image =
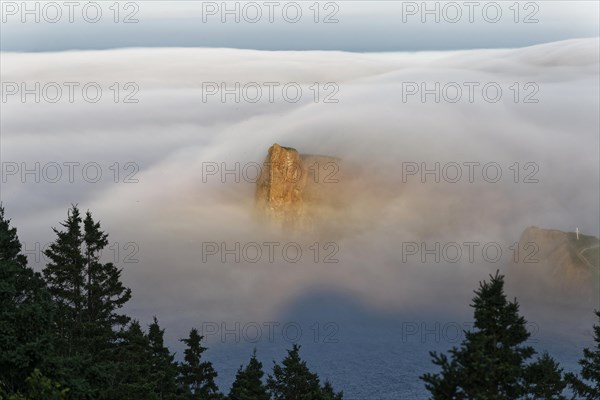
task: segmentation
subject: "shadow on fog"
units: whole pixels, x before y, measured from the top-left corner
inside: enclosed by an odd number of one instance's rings
[[[248,361],[253,349],[256,348],[266,374],[270,373],[274,360],[280,362],[294,341],[302,345],[301,355],[311,369],[323,379],[329,379],[337,389],[344,389],[345,399],[377,398],[382,399],[426,399],[428,394],[418,376],[435,370],[428,351],[445,352],[453,346],[459,346],[464,336],[460,329],[470,329],[472,322],[471,309],[467,306],[452,313],[440,313],[433,309],[385,313],[370,309],[346,293],[316,290],[288,305],[276,320],[270,322],[274,324],[269,336],[269,328],[261,324],[262,337],[255,341],[257,331],[244,322],[237,328],[232,324],[209,337],[209,350],[207,354],[219,372],[218,384],[226,392],[233,381],[237,368]],[[573,329],[565,329],[550,322],[535,319],[535,314],[526,317],[531,336],[527,343],[540,352],[546,350],[559,361],[565,371],[577,370],[577,361],[583,348],[592,344],[591,327],[594,321],[591,316],[583,317],[584,312],[572,313]]]

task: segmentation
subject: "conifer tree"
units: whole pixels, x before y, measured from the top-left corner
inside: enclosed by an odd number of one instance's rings
[[[188,339],[180,339],[185,343],[187,347],[184,352],[184,362],[179,365],[179,381],[185,393],[185,398],[189,399],[206,400],[221,399],[224,397],[219,392],[214,380],[218,375],[209,361],[203,361],[202,354],[208,349],[200,344],[204,336],[200,336],[197,330],[194,327],[190,332]]]
[[[273,369],[273,375],[268,377],[267,385],[274,400],[318,400],[320,393],[320,386],[318,376],[310,371],[305,362],[301,359],[299,354],[300,346],[295,343],[282,362],[282,365],[274,364]]]
[[[67,220],[61,224],[66,229],[62,231],[52,228],[58,238],[54,241],[44,253],[50,260],[43,272],[48,288],[53,300],[57,307],[57,326],[61,352],[67,357],[77,353],[81,345],[83,314],[83,308],[85,304],[85,298],[83,290],[85,282],[84,270],[85,266],[85,261],[81,251],[83,236],[81,229],[81,218],[78,207],[74,206],[69,210]]]
[[[471,305],[474,310],[474,330],[465,332],[465,339],[459,348],[454,347],[450,352],[450,357],[432,352],[433,363],[441,367],[442,371],[438,374],[426,374],[421,377],[434,399],[484,399],[513,400],[521,398],[527,394],[525,376],[526,362],[535,352],[533,348],[523,344],[529,337],[525,319],[519,315],[519,306],[516,301],[508,302],[504,293],[504,279],[498,272],[487,282],[481,282]]]
[[[535,362],[527,366],[525,373],[527,400],[567,400],[567,397],[562,394],[568,383],[564,380],[562,370],[554,359],[546,352]]]
[[[108,244],[108,235],[100,229],[100,223],[93,220],[91,213],[87,211],[83,223],[84,227],[82,252],[85,260],[84,276],[86,280],[84,288],[84,292],[86,299],[86,305],[84,309],[84,331],[87,341],[96,344],[95,351],[100,351],[113,337],[113,328],[125,325],[130,320],[127,316],[116,313],[131,297],[131,289],[125,288],[121,280],[122,270],[118,269],[112,262],[104,263],[100,261],[101,252]]]
[[[588,400],[595,400],[600,399],[600,310],[594,312],[599,320],[599,324],[593,326],[595,346],[592,348],[586,348],[583,352],[583,358],[578,361],[581,368],[580,376],[571,373],[567,374],[567,381],[574,392],[583,399]]]
[[[112,381],[106,389],[100,393],[100,399],[105,400],[134,399],[157,400],[160,399],[155,391],[155,382],[153,382],[151,377],[152,371],[152,360],[150,342],[147,335],[143,332],[138,321],[132,321],[127,328],[121,330],[118,335],[118,340],[115,348],[112,353],[114,357],[113,361],[116,368]]]
[[[53,340],[51,327],[52,323],[53,306],[41,275],[27,266],[27,258],[21,252],[21,245],[17,235],[17,231],[4,216],[4,209],[0,204],[0,389],[8,393],[26,390],[26,378],[33,374],[35,369],[47,367],[47,361],[52,356]]]
[[[322,400],[343,400],[343,393],[341,392],[336,393],[333,388],[333,387],[329,381],[326,381],[322,388]]]
[[[270,375],[267,380],[267,385],[273,400],[323,400],[332,398],[336,400],[341,400],[343,396],[341,392],[336,394],[330,384],[326,383],[324,387],[320,387],[320,382],[317,374],[311,372],[305,362],[299,356],[300,346],[295,343],[282,362],[282,365],[274,364],[273,371],[273,375]]]
[[[246,368],[240,367],[237,372],[235,380],[228,396],[228,400],[269,400],[270,397],[262,380],[264,374],[261,362],[256,359],[256,348]]]
[[[164,344],[164,329],[160,329],[157,318],[154,317],[153,322],[149,327],[148,335],[150,350],[150,354],[151,370],[150,379],[154,384],[154,390],[160,400],[167,400],[176,398],[177,392],[177,366],[174,361],[174,357],[169,350]]]
[[[111,263],[104,264],[100,260],[101,251],[108,243],[107,234],[101,231],[100,224],[94,221],[89,211],[83,220],[77,206],[72,206],[68,213],[67,220],[61,224],[63,229],[53,229],[57,238],[44,253],[50,260],[43,272],[48,288],[56,309],[56,331],[58,356],[55,362],[60,379],[70,388],[72,396],[79,398],[99,398],[113,379],[117,367],[114,363],[114,344],[117,339],[115,328],[122,328],[129,318],[116,312],[131,298],[130,289],[125,288],[120,279],[121,271]]]
[[[72,206],[68,213],[67,220],[62,224],[64,231],[53,229],[58,237],[44,253],[50,260],[43,272],[51,294],[58,308],[58,327],[59,335],[63,340],[63,350],[65,355],[70,356],[90,351],[94,353],[101,352],[114,338],[113,328],[125,325],[129,318],[116,312],[131,298],[131,290],[124,287],[121,281],[121,271],[112,263],[100,263],[101,252],[108,243],[107,235],[100,228],[100,224],[94,221],[89,210],[83,221],[77,206]]]

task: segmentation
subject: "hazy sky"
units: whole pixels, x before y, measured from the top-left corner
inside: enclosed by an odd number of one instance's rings
[[[164,1],[121,2],[118,12],[111,1],[96,2],[97,7],[83,8],[83,2],[72,8],[43,6],[45,2],[38,2],[38,11],[30,4],[33,14],[25,14],[21,2],[3,1],[2,51],[48,51],[78,49],[100,49],[124,47],[221,47],[275,50],[401,51],[515,47],[574,38],[598,36],[598,20],[599,6],[597,1],[544,1],[526,2],[502,1],[458,2],[440,1],[434,2],[386,1],[320,1],[316,7],[314,1],[278,2],[229,2],[223,7],[222,2]]]

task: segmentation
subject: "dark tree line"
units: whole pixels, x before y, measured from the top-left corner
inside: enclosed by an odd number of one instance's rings
[[[584,357],[580,360],[581,376],[570,373],[564,374],[558,363],[546,352],[532,361],[536,351],[531,347],[524,344],[530,335],[526,328],[526,321],[519,313],[519,306],[516,300],[508,301],[504,292],[504,277],[498,273],[487,282],[481,282],[471,305],[474,311],[474,330],[464,332],[465,338],[459,347],[452,348],[448,355],[431,352],[433,363],[442,369],[438,374],[427,373],[421,377],[433,400],[560,400],[575,399],[596,400],[600,399],[600,312],[596,311],[599,321],[598,326],[594,326],[595,349],[584,349]],[[567,394],[567,387],[574,394]]]
[[[164,332],[156,318],[145,330],[140,323],[119,311],[131,297],[131,290],[123,285],[121,278],[122,270],[112,263],[103,263],[100,259],[101,252],[108,244],[108,236],[88,211],[83,217],[77,207],[73,205],[60,229],[54,229],[57,238],[44,253],[50,261],[40,274],[27,266],[27,259],[22,253],[16,230],[4,216],[4,210],[0,205],[0,400],[60,400],[64,399],[135,400],[342,400],[342,393],[335,393],[328,382],[321,386],[318,376],[311,372],[299,356],[299,347],[294,345],[281,365],[274,364],[273,374],[265,380],[262,365],[254,353],[246,367],[240,367],[229,395],[222,394],[214,381],[218,374],[204,355],[203,337],[193,328],[188,337],[181,340],[186,346],[182,362],[175,362],[174,356],[164,344]]]
[[[121,282],[122,270],[113,264],[100,262],[100,253],[108,244],[108,237],[88,211],[83,218],[75,205],[71,208],[61,229],[54,229],[57,238],[44,253],[50,261],[40,274],[28,267],[15,229],[4,215],[4,210],[0,205],[0,400],[124,399],[169,400],[343,400],[342,392],[336,393],[329,382],[322,383],[301,358],[299,346],[294,345],[280,364],[274,363],[271,374],[265,378],[263,366],[254,353],[246,366],[240,366],[229,394],[222,394],[214,381],[218,374],[204,355],[203,337],[194,328],[182,342],[186,345],[182,362],[174,362],[174,356],[164,344],[164,332],[156,318],[146,329],[119,310],[131,299],[131,290]],[[594,326],[595,347],[584,350],[580,374],[565,373],[547,352],[533,359],[536,350],[524,344],[529,337],[517,301],[508,301],[504,293],[504,278],[497,273],[477,289],[471,306],[474,310],[474,330],[465,333],[465,338],[460,347],[451,349],[448,355],[431,352],[433,363],[442,370],[436,374],[426,374],[421,377],[433,400],[527,400],[600,399],[600,314],[598,310],[599,325]]]

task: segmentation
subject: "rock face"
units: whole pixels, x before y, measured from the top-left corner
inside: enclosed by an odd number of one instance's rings
[[[336,205],[335,184],[339,182],[339,166],[340,160],[334,157],[311,155],[302,155],[295,149],[274,144],[269,149],[257,182],[256,195],[256,206],[260,215],[264,217],[273,225],[287,230],[300,231],[313,231],[320,220],[320,215]]]
[[[519,248],[519,257],[514,261],[510,272],[522,278],[520,284],[523,290],[533,290],[537,289],[549,299],[554,296],[567,298],[588,300],[598,304],[600,287],[599,264],[600,241],[596,237],[580,234],[578,239],[576,233],[550,229],[543,229],[536,227],[528,227],[522,234],[518,244]]]

